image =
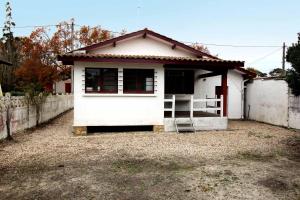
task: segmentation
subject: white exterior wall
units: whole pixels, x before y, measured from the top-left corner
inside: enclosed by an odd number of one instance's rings
[[[164,113],[164,69],[162,65],[152,64],[147,65],[145,64],[111,63],[97,63],[75,62],[74,73],[74,126],[107,126],[154,125],[163,125]],[[124,68],[146,68],[155,69],[155,78],[154,94],[124,94],[120,90],[118,94],[85,94],[84,87],[84,71],[85,67],[114,68],[118,68],[120,71]]]
[[[140,37],[131,38],[128,40],[117,42],[115,47],[112,47],[111,45],[94,50],[90,51],[90,53],[108,54],[125,55],[142,55],[163,56],[187,57],[196,57],[196,56],[189,52],[179,47],[172,49],[172,45],[157,39],[150,36],[148,36],[144,39],[142,36],[138,36]]]
[[[228,73],[227,77],[228,85],[228,118],[231,119],[241,119],[243,116],[243,76],[239,73],[233,70],[229,70]],[[204,78],[200,79],[196,79],[195,86],[195,98],[214,98],[215,96],[215,87],[217,86],[221,86],[221,76],[216,76],[212,77]],[[195,76],[202,74],[209,73],[209,71],[201,70],[197,70],[195,74]]]

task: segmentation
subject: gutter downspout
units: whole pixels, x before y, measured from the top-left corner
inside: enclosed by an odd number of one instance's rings
[[[241,88],[241,94],[242,92],[241,99],[241,109],[242,113],[241,118],[243,119],[247,118],[245,116],[245,107],[246,101],[245,88],[247,88],[245,85],[246,82],[250,80],[248,79],[246,79],[242,81]]]

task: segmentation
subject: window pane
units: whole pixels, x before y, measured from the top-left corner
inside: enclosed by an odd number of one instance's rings
[[[98,69],[86,69],[85,74],[85,78],[86,82],[85,80],[86,91],[89,92],[94,92],[98,91],[98,86],[99,86],[98,84],[100,76],[100,70]]]
[[[118,73],[117,69],[103,69],[102,78],[103,85],[102,90],[104,92],[117,92],[118,82]]]
[[[127,93],[153,93],[154,91],[154,70],[152,69],[124,69],[123,73],[124,75],[124,92]]]
[[[111,69],[101,68],[86,68],[85,73],[85,77],[86,92],[103,93],[117,93],[118,89],[118,70],[115,68]]]

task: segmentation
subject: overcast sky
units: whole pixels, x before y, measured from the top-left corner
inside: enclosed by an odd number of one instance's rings
[[[17,26],[40,25],[56,24],[61,21],[75,18],[75,23],[79,25],[88,25],[93,26],[100,25],[104,28],[114,31],[120,31],[125,28],[129,32],[138,30],[146,27],[177,40],[187,42],[198,42],[208,44],[227,45],[274,46],[276,47],[228,47],[211,45],[207,45],[212,54],[216,54],[223,59],[230,59],[246,61],[246,66],[252,66],[262,71],[267,72],[276,67],[281,67],[282,51],[280,47],[284,41],[289,45],[297,40],[297,32],[300,32],[300,0],[251,0],[246,1],[236,0],[144,0],[108,0],[104,1],[96,0],[50,0],[46,1],[36,0],[12,0],[13,18]],[[19,36],[29,34],[33,28],[15,28],[15,35]],[[0,20],[4,23],[5,13],[5,0],[1,0],[0,11]]]

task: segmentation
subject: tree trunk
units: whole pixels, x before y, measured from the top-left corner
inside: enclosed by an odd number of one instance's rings
[[[7,134],[7,138],[5,139],[9,140],[13,140],[13,138],[11,134],[11,127],[10,125],[11,121],[10,106],[8,106],[6,110],[6,122]]]

